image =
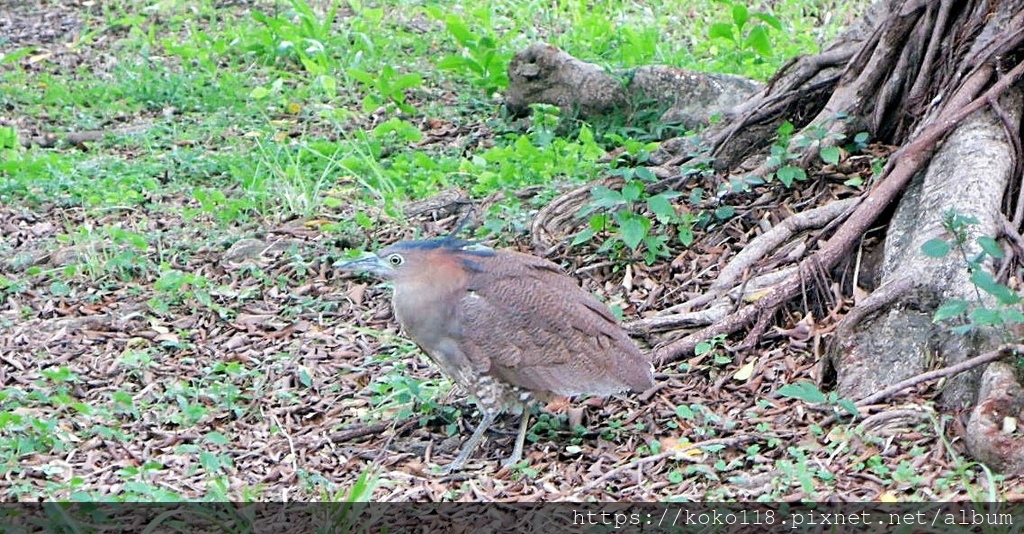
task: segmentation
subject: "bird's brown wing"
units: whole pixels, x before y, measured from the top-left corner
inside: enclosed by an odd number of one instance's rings
[[[553,264],[536,257],[505,252],[489,260],[470,280],[466,294],[461,298],[458,318],[460,350],[479,367],[486,366],[486,373],[507,383],[531,390],[566,395],[590,394],[607,395],[630,388],[643,389],[651,384],[650,364],[629,339],[605,306],[579,287]]]

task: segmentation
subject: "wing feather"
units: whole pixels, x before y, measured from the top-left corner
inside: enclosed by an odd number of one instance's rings
[[[579,287],[554,264],[536,257],[503,251],[494,257],[486,259],[488,263],[470,278],[467,292],[460,300],[458,316],[459,342],[461,351],[480,368],[487,367],[486,373],[508,383],[531,390],[566,395],[590,394],[605,395],[629,389],[643,389],[651,384],[650,364],[628,337],[605,306]],[[481,365],[486,358],[490,365]]]

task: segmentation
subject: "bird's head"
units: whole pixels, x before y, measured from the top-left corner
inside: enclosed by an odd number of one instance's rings
[[[477,266],[473,259],[493,255],[493,250],[462,240],[449,237],[418,241],[403,241],[388,246],[375,253],[365,252],[354,258],[336,263],[334,266],[342,270],[367,273],[386,280],[390,280],[411,275],[424,275],[437,269],[456,265],[467,270],[476,270]]]

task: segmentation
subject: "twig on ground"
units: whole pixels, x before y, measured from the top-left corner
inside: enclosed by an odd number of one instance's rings
[[[404,430],[405,426],[413,420],[409,419],[392,421],[367,425],[355,425],[346,429],[329,434],[328,438],[335,443],[347,441],[360,438],[372,434],[377,434],[383,431],[401,424],[398,430]]]
[[[662,452],[651,456],[637,458],[627,463],[614,468],[578,489],[572,497],[577,497],[600,486],[620,474],[631,469],[638,468],[644,464],[655,463],[665,459],[674,458],[692,461],[697,459],[686,456],[687,451],[709,446],[720,446],[729,447],[760,439],[757,435],[739,435],[726,438],[711,439],[698,443],[694,443],[684,447]]]

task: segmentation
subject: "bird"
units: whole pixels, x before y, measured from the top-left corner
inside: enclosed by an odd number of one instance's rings
[[[426,240],[402,241],[335,265],[344,271],[362,272],[392,282],[394,315],[402,329],[445,374],[474,398],[482,419],[455,459],[440,471],[448,473],[461,470],[496,417],[504,411],[524,408],[530,400],[545,401],[557,396],[606,396],[631,390],[643,391],[653,386],[653,366],[628,336],[607,307],[579,285],[555,263],[536,256],[505,249],[494,249],[450,236]],[[528,412],[523,409],[514,449],[502,465],[510,468],[521,461],[528,424]]]

